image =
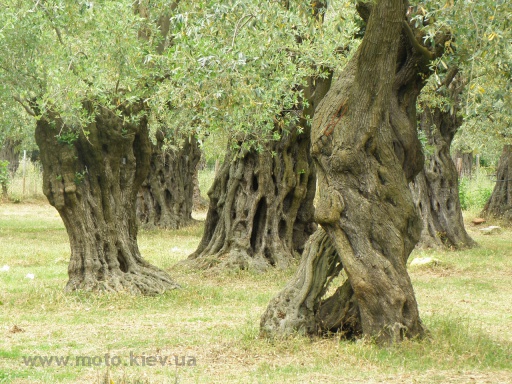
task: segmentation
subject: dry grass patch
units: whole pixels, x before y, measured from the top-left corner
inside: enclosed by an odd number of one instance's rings
[[[177,263],[193,251],[200,239],[202,228],[200,223],[180,231],[140,231],[140,246],[143,255],[152,263],[168,270],[183,288],[155,297],[137,297],[121,294],[64,293],[69,247],[65,230],[52,207],[34,204],[0,204],[0,267],[10,265],[9,271],[0,273],[0,383],[103,383],[107,374],[114,383],[449,383],[511,383],[512,319],[512,287],[509,280],[512,275],[512,233],[509,229],[493,237],[473,233],[481,248],[457,252],[415,251],[415,257],[437,257],[442,263],[431,268],[412,268],[411,274],[423,319],[432,335],[424,341],[411,341],[395,347],[381,348],[362,342],[341,342],[336,338],[318,339],[296,336],[281,340],[259,338],[259,319],[268,302],[293,274],[293,269],[260,274],[244,271],[219,274],[191,270]],[[23,356],[70,356],[72,362],[78,356],[103,356],[107,354],[121,357],[123,364],[117,367],[97,366],[25,366]],[[142,366],[130,365],[130,353],[142,356],[194,356],[197,366]],[[32,272],[35,279],[26,278]]]

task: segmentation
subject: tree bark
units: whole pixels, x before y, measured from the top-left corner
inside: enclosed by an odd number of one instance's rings
[[[464,153],[460,151],[456,151],[454,162],[458,173],[458,178],[464,177],[471,178],[472,174],[472,168],[473,156],[471,152]]]
[[[483,217],[489,217],[500,218],[512,222],[512,145],[505,145],[499,161],[496,176],[496,184],[489,200],[486,204],[482,212]]]
[[[299,135],[295,129],[284,135],[281,140],[267,144],[264,152],[249,151],[243,154],[229,149],[209,192],[210,203],[205,225],[205,231],[199,247],[189,258],[189,264],[202,268],[214,267],[265,270],[270,266],[286,268],[294,257],[294,251],[300,251],[309,235],[314,231],[313,216],[314,209],[313,204],[315,189],[315,175],[309,151],[309,135],[306,133]]]
[[[455,68],[447,73],[445,83],[446,88],[445,97],[449,97],[452,101],[453,109],[448,111],[439,107],[432,108],[425,104],[420,119],[420,130],[426,135],[428,147],[433,149],[427,157],[424,169],[418,174],[410,185],[414,201],[420,212],[423,222],[423,228],[418,246],[429,248],[436,248],[440,247],[457,248],[471,247],[477,245],[465,231],[459,197],[458,180],[458,173],[450,154],[450,147],[453,139],[463,120],[459,113],[460,107],[460,96],[464,87],[464,82],[457,73]]]
[[[312,152],[318,171],[319,196],[315,217],[327,234],[338,255],[348,278],[332,297],[322,300],[323,305],[308,304],[314,313],[314,325],[298,326],[303,321],[297,318],[297,305],[306,294],[292,298],[279,311],[273,311],[276,302],[283,303],[283,295],[290,290],[291,283],[272,301],[262,318],[261,329],[264,334],[280,334],[299,329],[327,332],[340,331],[347,335],[356,336],[361,334],[380,343],[390,343],[407,338],[421,337],[424,332],[411,282],[406,269],[407,260],[420,236],[421,221],[407,184],[423,168],[423,156],[416,132],[416,100],[429,72],[428,62],[442,52],[447,36],[436,37],[436,47],[434,53],[420,45],[412,29],[405,21],[405,6],[401,0],[381,0],[372,5],[368,3],[359,4],[360,14],[369,16],[366,32],[358,51],[348,63],[316,111],[312,132]],[[324,287],[331,273],[328,267],[333,263],[324,260],[331,252],[321,252],[314,275],[311,268],[303,268],[303,281],[316,280],[304,286]],[[317,302],[320,295],[310,291]],[[323,237],[314,235],[312,243]],[[321,250],[326,246],[311,246]],[[303,257],[311,258],[306,252]]]
[[[193,223],[192,215],[194,187],[194,178],[201,155],[199,144],[196,138],[192,136],[186,137],[183,143],[175,142],[176,149],[163,149],[164,143],[164,135],[160,132],[156,138],[157,142],[152,147],[149,173],[138,194],[137,205],[137,216],[141,225],[147,228],[154,228],[177,229]]]
[[[120,117],[108,109],[86,103],[84,107],[95,114],[94,120],[83,129],[89,132],[86,137],[82,130],[77,139],[66,143],[58,140],[58,134],[69,130],[56,114],[51,113],[39,119],[36,128],[36,141],[40,149],[43,168],[43,190],[49,201],[58,211],[65,225],[71,245],[71,256],[68,269],[69,279],[66,290],[88,290],[123,291],[152,295],[177,287],[167,273],[150,264],[141,257],[137,243],[137,228],[135,207],[137,194],[149,170],[150,146],[146,116],[138,117],[139,123],[128,123],[141,108],[122,109]]]
[[[201,268],[226,268],[251,269],[263,271],[270,267],[286,268],[303,249],[308,237],[315,231],[314,214],[314,201],[316,189],[316,173],[310,153],[311,145],[310,128],[307,118],[313,116],[318,105],[331,86],[331,75],[326,78],[310,78],[303,90],[304,97],[308,101],[307,106],[296,112],[301,114],[297,124],[286,131],[281,131],[281,140],[266,143],[262,152],[255,151],[235,152],[228,148],[224,161],[217,172],[212,186],[208,194],[210,201],[203,237],[197,249],[188,259],[188,264]]]
[[[201,167],[201,161],[199,161],[196,166],[193,181],[193,210],[199,211],[203,211],[207,209],[209,204],[208,200],[203,197],[201,193],[199,182],[199,171]]]

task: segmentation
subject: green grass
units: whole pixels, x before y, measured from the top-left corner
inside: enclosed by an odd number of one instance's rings
[[[499,235],[483,236],[469,224],[468,229],[481,246],[472,250],[448,252],[430,251],[414,251],[412,257],[434,256],[442,262],[434,267],[411,267],[410,271],[423,320],[431,335],[423,341],[407,341],[394,347],[380,348],[365,342],[341,342],[336,339],[312,339],[296,336],[283,340],[268,340],[259,337],[259,319],[269,301],[293,274],[293,270],[276,271],[260,274],[244,271],[216,275],[206,272],[192,271],[178,265],[198,244],[202,230],[202,223],[177,231],[141,231],[139,241],[141,251],[150,262],[169,271],[184,288],[154,297],[135,297],[123,294],[64,293],[69,252],[66,232],[55,210],[46,204],[0,204],[0,266],[9,265],[10,271],[0,273],[0,383],[102,383],[107,374],[114,383],[357,383],[373,382],[394,383],[512,383],[512,242],[512,230],[506,229]],[[23,365],[23,356],[69,356],[73,360],[78,356],[103,356],[107,353],[129,363],[129,354],[195,356],[197,366],[104,366],[32,367]],[[36,276],[33,280],[26,277],[30,272]]]
[[[461,178],[459,182],[459,196],[462,209],[473,212],[477,214],[482,210],[492,194],[496,182],[494,181],[495,177],[495,170],[493,169],[479,168],[472,176],[471,178]]]

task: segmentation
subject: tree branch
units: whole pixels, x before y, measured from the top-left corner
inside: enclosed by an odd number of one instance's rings
[[[404,20],[402,23],[406,34],[409,39],[411,44],[416,51],[423,56],[429,61],[434,59],[435,57],[436,56],[425,47],[420,44],[414,35],[414,34],[409,24]]]
[[[244,15],[237,23],[234,34],[232,40],[231,48],[235,47],[234,46],[235,40],[239,32],[254,16],[253,14],[247,14],[249,15]],[[240,25],[243,20],[245,19],[247,18],[243,24],[241,25]]]
[[[18,95],[13,95],[14,100],[21,104],[21,106],[25,109],[27,113],[34,117],[37,116],[35,112],[33,110],[29,105],[25,104],[24,100]]]

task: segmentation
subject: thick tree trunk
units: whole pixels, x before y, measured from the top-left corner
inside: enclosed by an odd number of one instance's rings
[[[261,320],[261,332],[265,337],[276,333],[286,335],[296,331],[306,334],[318,334],[330,332],[339,332],[345,337],[350,338],[362,335],[360,313],[350,283],[346,278],[332,296],[325,298],[326,294],[333,280],[338,277],[343,268],[340,258],[330,238],[323,229],[319,228],[310,238],[307,243],[299,267],[290,283],[271,301]]]
[[[458,181],[458,173],[450,154],[450,147],[455,134],[463,122],[459,114],[460,100],[459,98],[464,86],[455,69],[448,72],[445,82],[447,92],[446,96],[451,98],[454,108],[450,112],[438,107],[432,108],[427,105],[423,105],[423,112],[420,118],[420,129],[424,133],[433,152],[427,156],[424,169],[419,173],[410,185],[415,203],[420,211],[423,222],[423,228],[418,246],[429,248],[443,247],[456,248],[470,247],[477,244],[469,236],[465,230],[459,198]]]
[[[313,117],[317,107],[331,86],[332,72],[326,77],[311,77],[307,79],[307,85],[299,88],[306,103],[297,106],[297,111],[285,113],[299,113],[297,125],[289,127],[285,130],[275,127],[276,132],[281,135],[281,140],[265,143],[263,152],[249,151],[233,152],[228,149],[224,162],[216,172],[214,183],[209,192],[210,204],[205,225],[205,232],[198,248],[189,258],[189,263],[204,268],[208,268],[213,266],[246,269],[264,270],[271,266],[286,268],[299,252],[302,252],[306,241],[316,227],[313,221],[314,209],[313,203],[316,190],[316,173],[310,153],[311,142],[309,118]],[[320,1],[312,4],[312,16],[321,24],[324,14],[318,11],[325,8],[325,3]],[[302,36],[297,36],[297,41],[301,40]]]
[[[409,25],[404,22],[405,8],[401,0],[379,0],[374,6],[369,3],[359,4],[360,15],[370,15],[364,39],[358,51],[344,69],[316,111],[312,129],[313,156],[318,169],[319,197],[315,217],[322,226],[340,258],[348,279],[333,295],[318,304],[320,287],[325,287],[332,273],[332,253],[323,251],[315,257],[305,252],[303,257],[315,261],[316,268],[302,268],[303,286],[315,289],[290,298],[288,302],[282,298],[291,290],[292,282],[272,301],[262,318],[261,329],[264,334],[283,334],[298,329],[327,332],[340,331],[349,336],[365,335],[383,344],[423,335],[424,331],[411,282],[406,269],[407,260],[420,236],[421,221],[407,184],[423,168],[423,157],[416,131],[416,99],[424,83],[430,58],[441,53],[447,36],[440,37],[435,52],[430,52],[418,43]],[[297,303],[304,302],[303,297],[311,297],[314,301],[306,306],[314,312],[314,325],[297,317]],[[322,251],[327,247],[313,244],[309,249]],[[317,243],[325,237],[316,235],[311,240]],[[283,303],[277,312],[274,303]]]
[[[501,218],[512,222],[512,145],[505,145],[499,161],[496,176],[496,184],[489,200],[486,204],[482,212],[483,217],[488,217]]]
[[[193,196],[194,192],[194,177],[201,154],[197,139],[192,136],[186,138],[183,143],[175,143],[178,149],[163,149],[164,141],[164,134],[157,134],[157,144],[153,145],[149,173],[139,192],[137,202],[137,216],[141,224],[148,228],[157,228],[177,229],[192,223]]]
[[[316,174],[310,152],[311,146],[310,128],[306,118],[313,116],[318,105],[330,88],[332,77],[325,78],[309,78],[303,94],[308,103],[307,107],[300,111],[301,116],[296,126],[290,127],[287,132],[281,131],[281,140],[266,143],[263,152],[251,151],[240,153],[229,150],[215,177],[214,182],[209,192],[210,203],[205,225],[205,231],[199,247],[189,258],[188,263],[201,268],[231,268],[265,270],[270,266],[286,268],[298,253],[302,252],[307,239],[315,230],[313,205],[316,189]]]
[[[229,150],[209,192],[210,204],[205,225],[205,231],[198,249],[189,258],[189,264],[202,268],[214,267],[264,270],[271,266],[286,268],[294,256],[294,252],[301,250],[308,236],[314,231],[313,216],[314,211],[313,202],[315,190],[315,175],[310,154],[310,142],[308,133],[298,134],[294,128],[290,133],[284,133],[281,140],[267,144],[264,152],[249,151],[242,154]]]
[[[56,135],[68,129],[56,115],[50,114],[37,121],[36,140],[41,152],[41,159],[43,166],[43,190],[49,201],[58,211],[65,225],[71,245],[71,256],[68,270],[69,278],[66,289],[71,290],[81,289],[88,290],[122,291],[152,295],[177,287],[168,274],[150,264],[141,257],[137,243],[137,228],[135,208],[137,194],[148,172],[150,156],[150,145],[146,117],[141,117],[139,123],[129,123],[122,119],[136,112],[123,110],[120,118],[113,112],[99,106],[85,105],[88,110],[95,108],[95,120],[86,127],[87,137],[81,131],[76,141],[69,143],[59,142]]]

